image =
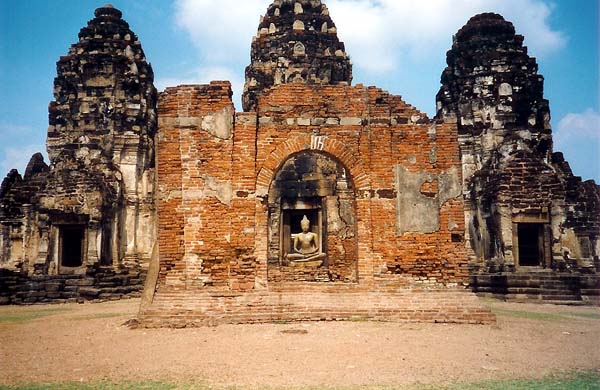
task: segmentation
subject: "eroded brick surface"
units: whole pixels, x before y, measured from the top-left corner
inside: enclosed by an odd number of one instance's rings
[[[287,298],[294,291],[314,288],[324,296],[313,301],[310,315],[295,314],[298,318],[313,319],[318,316],[346,318],[348,297],[364,295],[364,311],[369,309],[373,294],[385,287],[394,296],[394,289],[410,291],[410,286],[429,286],[441,294],[447,288],[456,305],[464,309],[464,318],[452,317],[441,308],[427,320],[445,317],[459,321],[488,321],[468,317],[475,306],[461,305],[470,299],[466,291],[464,297],[450,286],[464,286],[468,276],[464,241],[464,213],[461,200],[458,146],[455,125],[432,122],[424,114],[376,87],[311,85],[293,83],[277,86],[259,97],[256,114],[233,113],[229,83],[214,82],[208,85],[170,88],[161,95],[159,103],[158,166],[158,200],[161,264],[156,304],[143,316],[151,323],[178,310],[180,299],[193,318],[200,305],[188,306],[193,296],[229,296],[231,316],[221,321],[258,321],[273,318],[272,290]],[[285,243],[289,220],[298,222],[303,213],[322,225],[312,229],[324,238],[322,265],[300,266],[284,256],[292,250]],[[413,212],[414,204],[398,204],[398,193],[410,193],[414,202],[422,202],[429,207],[426,216]],[[209,322],[222,317],[215,308],[219,298],[203,309]],[[243,306],[257,299],[251,306],[266,316],[253,315]],[[405,231],[398,233],[398,220],[411,219]],[[411,175],[411,186],[402,184],[399,174]],[[414,307],[403,314],[407,319],[418,310]],[[393,309],[393,305],[372,318],[378,318]],[[423,307],[434,304],[424,297]],[[299,227],[292,224],[290,234]],[[168,300],[172,293],[180,298]]]

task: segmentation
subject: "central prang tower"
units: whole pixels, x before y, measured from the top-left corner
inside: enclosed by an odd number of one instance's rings
[[[338,39],[335,25],[329,15],[328,8],[319,0],[276,0],[269,7],[265,16],[261,18],[257,34],[253,39],[251,50],[251,62],[245,72],[246,79],[242,100],[244,112],[255,110],[258,97],[264,90],[276,85],[297,82],[303,82],[311,84],[328,84],[335,85],[343,81],[349,85],[352,79],[352,68],[350,60],[346,53],[344,44]]]

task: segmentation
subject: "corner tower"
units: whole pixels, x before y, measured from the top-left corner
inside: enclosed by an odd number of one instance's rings
[[[95,9],[95,17],[80,30],[78,42],[72,45],[67,55],[61,57],[57,63],[57,76],[54,81],[54,101],[50,102],[47,146],[52,167],[48,193],[42,202],[61,211],[58,215],[86,214],[92,230],[99,230],[103,242],[96,252],[84,258],[82,264],[93,262],[99,257],[106,264],[137,265],[148,262],[152,249],[154,216],[153,195],[154,143],[153,139],[157,123],[156,113],[157,93],[153,83],[154,76],[137,36],[122,18],[122,12],[110,5]],[[86,195],[83,202],[68,207],[70,195],[56,191],[64,184],[65,188],[74,188]],[[75,171],[65,183],[65,171]],[[60,217],[60,223],[71,223]]]
[[[57,63],[57,76],[54,81],[54,98],[49,107],[49,124],[47,146],[51,162],[58,160],[70,149],[97,149],[98,154],[118,164],[122,146],[134,144],[147,152],[151,152],[156,123],[156,91],[153,85],[153,71],[147,61],[138,38],[121,17],[123,13],[109,4],[95,10],[95,18],[89,21],[87,26],[80,30],[78,42],[72,45],[67,55],[61,57]],[[151,164],[152,157],[148,156],[146,165]]]
[[[255,110],[258,97],[264,90],[276,85],[297,82],[334,85],[343,82],[349,84],[352,80],[352,67],[344,45],[337,37],[337,30],[329,14],[328,8],[318,0],[276,0],[268,7],[267,14],[261,18],[257,34],[253,39],[251,50],[251,62],[245,71],[246,79],[242,100],[244,112]]]
[[[442,73],[440,90],[437,95],[437,116],[444,121],[457,124],[463,176],[467,238],[470,244],[473,286],[477,289],[477,272],[508,273],[510,286],[520,289],[519,278],[510,278],[514,271],[523,272],[545,270],[552,279],[555,271],[593,273],[597,267],[600,244],[600,192],[593,181],[584,182],[573,174],[560,153],[553,153],[549,103],[543,95],[543,77],[538,74],[536,59],[528,55],[523,36],[516,34],[514,26],[498,14],[484,13],[473,17],[456,33],[451,50],[447,54],[447,67]],[[548,293],[541,286],[538,290],[542,297],[552,297],[554,292]],[[581,295],[564,293],[566,299],[581,300]],[[494,283],[482,287],[495,289]]]
[[[41,155],[34,155],[23,178],[13,171],[0,190],[0,252],[7,263],[1,266],[31,277],[61,274],[44,280],[64,283],[63,275],[92,279],[84,285],[94,286],[85,297],[94,298],[104,293],[104,297],[138,291],[141,287],[141,270],[147,267],[152,251],[155,233],[154,186],[154,136],[156,129],[156,108],[157,94],[153,84],[153,73],[137,37],[122,18],[122,12],[109,5],[96,9],[94,18],[80,30],[78,40],[57,63],[57,75],[54,81],[54,100],[50,103],[47,142],[50,165],[46,166]],[[32,302],[63,298],[61,294],[45,295],[41,293],[27,298]],[[111,286],[113,279],[128,287],[116,292],[101,289]],[[111,279],[115,272],[124,273],[125,283],[118,278]],[[76,291],[67,298],[83,297],[84,292]]]
[[[517,131],[527,129],[534,137],[520,137],[520,142],[528,141],[526,146],[543,153],[550,151],[550,115],[548,101],[543,98],[543,77],[537,73],[538,67],[535,58],[529,56],[527,47],[523,46],[524,37],[515,33],[514,25],[496,13],[485,13],[474,16],[455,34],[451,50],[447,54],[447,68],[443,71],[441,79],[442,86],[436,97],[438,116],[449,117],[456,117],[460,136],[482,137],[489,133],[514,139],[519,138]],[[485,158],[490,148],[483,145]]]

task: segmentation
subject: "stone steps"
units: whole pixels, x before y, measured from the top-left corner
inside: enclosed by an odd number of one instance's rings
[[[593,297],[600,297],[600,274],[560,273],[547,270],[535,270],[527,273],[522,272],[497,274],[472,274],[470,278],[472,290],[480,295],[497,297],[502,299],[517,300],[524,300],[565,303],[570,304],[574,302],[580,302],[594,305],[596,301]]]
[[[6,271],[0,272],[0,304],[62,303],[89,300],[112,300],[117,299],[139,297],[143,289],[144,275],[137,270],[133,271],[105,269],[101,269],[95,273],[92,269],[88,275],[37,275],[29,276]]]

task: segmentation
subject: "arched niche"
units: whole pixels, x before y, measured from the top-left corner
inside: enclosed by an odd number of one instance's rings
[[[308,281],[321,282],[338,281],[355,282],[357,278],[358,247],[356,221],[356,191],[348,170],[339,160],[329,154],[313,150],[306,150],[291,155],[284,161],[276,172],[269,190],[268,207],[269,240],[268,245],[268,276],[270,281]],[[299,249],[302,241],[295,238],[302,233],[302,220],[310,220],[310,226],[307,233],[314,238],[315,252],[306,255]]]

